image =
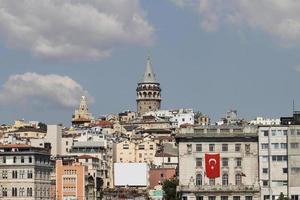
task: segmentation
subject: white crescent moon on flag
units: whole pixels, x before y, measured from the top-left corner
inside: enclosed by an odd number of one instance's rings
[[[209,159],[208,163],[209,161],[209,165],[216,165],[217,162],[216,159],[212,158],[210,159]],[[211,164],[211,162],[214,162],[214,164]]]

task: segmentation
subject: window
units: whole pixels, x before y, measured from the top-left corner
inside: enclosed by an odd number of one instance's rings
[[[168,157],[168,158],[167,162],[170,163],[171,161],[171,157]]]
[[[262,183],[263,181],[263,186],[268,186],[268,180],[263,180]]]
[[[282,162],[283,161],[287,161],[287,156],[283,155],[273,155],[272,157],[272,161]]]
[[[228,174],[226,173],[222,175],[222,185],[227,186],[228,184]]]
[[[123,149],[129,149],[129,144],[123,144]]]
[[[24,179],[25,171],[24,170],[20,170],[20,174],[19,177],[20,179]]]
[[[3,156],[2,158],[2,162],[5,163],[6,163],[6,156]]]
[[[222,150],[223,152],[227,152],[228,150],[228,144],[222,144]]]
[[[263,173],[268,173],[268,168],[264,168],[262,169]]]
[[[188,197],[184,196],[183,195],[182,200],[187,200],[187,198]]]
[[[285,143],[281,143],[281,149],[287,149],[287,144]]]
[[[268,156],[262,156],[262,161],[264,162],[268,162]]]
[[[187,152],[190,153],[192,152],[192,144],[187,144]]]
[[[286,136],[287,134],[287,130],[283,130],[283,135]]]
[[[17,196],[17,188],[14,188],[13,186],[12,191],[12,196],[15,196],[13,197]]]
[[[233,196],[233,200],[240,200],[240,196]]]
[[[221,200],[228,200],[228,196],[221,196]]]
[[[281,168],[283,169],[283,173],[288,173],[288,169],[286,168]]]
[[[210,196],[209,195],[208,200],[216,200],[216,196]]]
[[[235,144],[235,151],[237,152],[241,151],[241,144]]]
[[[249,154],[251,149],[251,145],[249,144],[245,144],[245,151],[248,155]]]
[[[215,144],[209,144],[209,151],[211,152],[215,151]]]
[[[28,179],[32,179],[33,177],[32,171],[30,170],[28,170],[27,173],[27,177]]]
[[[215,179],[214,178],[210,178],[209,181],[209,185],[215,185]]]
[[[272,136],[276,136],[276,130],[272,130]]]
[[[202,144],[196,144],[196,150],[197,152],[201,152],[202,150]]]
[[[273,143],[271,144],[273,149],[279,149],[279,143]]]
[[[13,163],[16,163],[16,156],[14,156],[13,159]]]
[[[242,165],[242,158],[236,158],[236,167],[241,167]]]
[[[25,192],[25,188],[19,188],[19,196],[23,197]]]
[[[264,200],[269,200],[270,198],[270,196],[268,195],[264,195]]]
[[[196,200],[203,200],[203,196],[196,196]]]
[[[29,159],[29,163],[32,163],[32,157],[30,155]]]
[[[139,153],[139,158],[142,158],[142,153]]]
[[[202,167],[202,158],[196,158],[196,166],[197,168]]]
[[[27,196],[30,197],[32,196],[32,188],[27,188]]]
[[[291,195],[291,199],[294,200],[299,200],[299,195]]]
[[[150,150],[153,150],[154,149],[153,145],[150,145]]]
[[[17,173],[18,174],[19,173],[15,170],[13,170],[12,173],[12,177],[13,179],[17,179],[18,177]]]
[[[270,135],[269,134],[269,132],[267,131],[263,131],[263,135],[266,136]]]
[[[222,158],[222,167],[228,167],[228,158]]]
[[[139,145],[138,148],[140,150],[144,150],[145,148],[145,146],[143,145]]]
[[[2,173],[2,179],[7,179],[8,178],[8,174],[7,170],[3,170]]]
[[[261,145],[261,149],[268,149],[269,146],[268,143],[262,143]]]
[[[299,143],[290,143],[291,150],[292,149],[298,149],[299,147]]]
[[[24,156],[21,156],[21,163],[24,163]]]
[[[241,185],[242,183],[242,178],[241,174],[236,174],[235,177],[235,184],[237,185]]]
[[[2,195],[3,197],[7,197],[7,188],[2,188]]]
[[[246,195],[245,200],[253,200],[253,197],[251,196],[247,196]]]
[[[196,185],[200,186],[201,184],[202,186],[202,174],[197,174],[196,177]]]

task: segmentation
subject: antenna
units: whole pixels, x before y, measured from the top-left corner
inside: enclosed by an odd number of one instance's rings
[[[292,107],[293,111],[293,115],[295,111],[295,103],[293,98],[293,105],[292,103],[293,109]]]

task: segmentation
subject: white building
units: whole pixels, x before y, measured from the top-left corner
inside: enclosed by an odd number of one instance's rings
[[[160,110],[148,112],[144,115],[150,115],[154,116],[158,118],[167,119],[171,122],[173,127],[179,127],[183,124],[189,124],[194,125],[194,113],[192,109],[176,109],[172,110]]]
[[[178,144],[179,152],[179,182],[178,191],[182,200],[255,200],[260,199],[260,192],[258,180],[258,149],[257,145],[258,139],[256,132],[247,132],[241,127],[231,127],[223,126],[219,127],[214,126],[210,127],[203,127],[191,130],[191,129],[176,136],[176,140]],[[214,179],[206,177],[205,168],[205,153],[215,154],[220,153],[220,177]]]
[[[47,132],[45,140],[45,142],[47,142],[51,143],[51,155],[54,156],[61,155],[62,152],[61,148],[62,134],[62,125],[47,125]]]
[[[259,154],[260,171],[261,199],[266,200],[273,200],[278,199],[281,193],[293,200],[298,200],[300,196],[300,157],[299,153],[300,145],[300,125],[271,125],[269,126],[260,126],[258,130],[259,138],[259,148],[260,156]]]

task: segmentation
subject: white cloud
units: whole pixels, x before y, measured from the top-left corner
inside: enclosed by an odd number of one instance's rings
[[[54,74],[47,75],[43,75],[35,73],[28,73],[12,75],[9,78],[4,84],[0,92],[0,104],[7,104],[11,105],[16,104],[34,105],[45,106],[49,105],[64,108],[73,107],[78,106],[81,95],[86,95],[91,103],[94,99],[89,94],[81,85],[67,76],[62,76]]]
[[[98,59],[104,57],[109,56],[112,50],[123,45],[150,45],[153,41],[154,28],[145,19],[145,13],[141,8],[138,0],[39,0],[0,0],[0,33],[6,40],[9,47],[28,49],[35,55],[47,58],[62,59]]]
[[[188,0],[170,0],[175,2],[182,7],[189,8],[195,10],[200,15],[201,19],[200,24],[203,29],[207,31],[216,31],[221,25],[228,25],[237,28],[249,27],[253,29],[262,31],[278,39],[281,44],[288,45],[300,45],[300,1],[294,0],[200,0],[196,1]]]

